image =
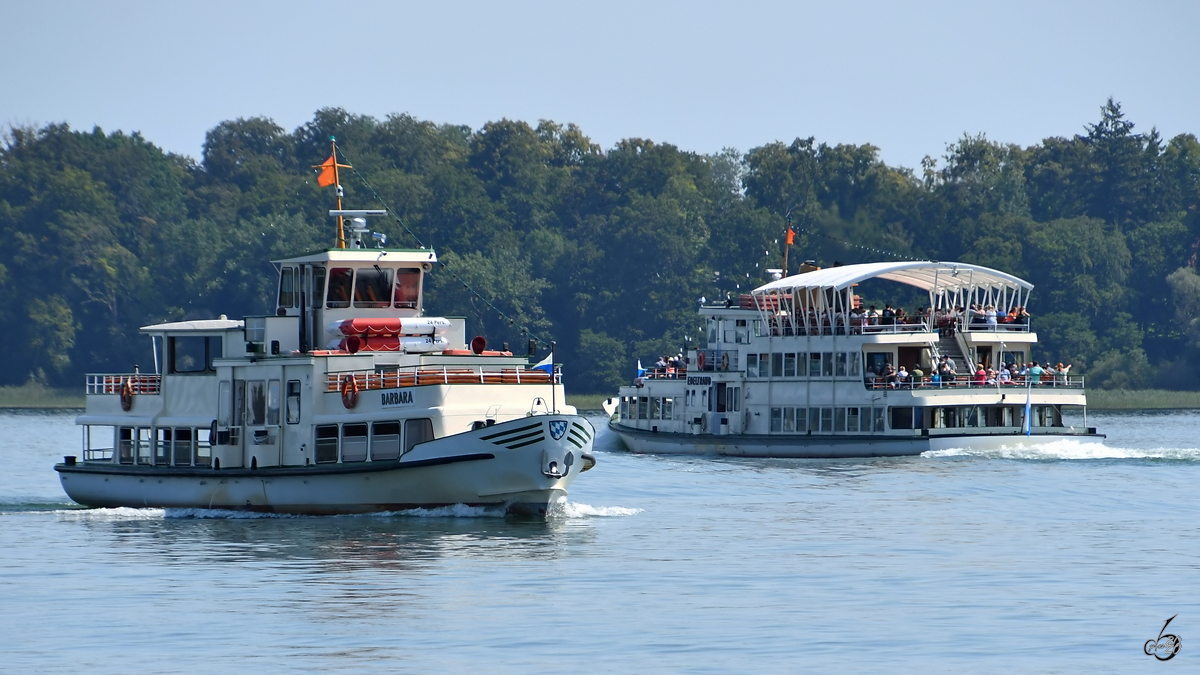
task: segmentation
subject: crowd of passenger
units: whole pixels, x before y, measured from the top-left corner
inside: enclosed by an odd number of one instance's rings
[[[918,364],[909,370],[902,364],[897,371],[889,362],[879,374],[869,369],[866,374],[867,385],[871,388],[900,388],[960,386],[1063,385],[1067,383],[1072,364],[1042,365],[1038,362],[1001,364],[999,368],[979,366],[974,372],[958,373],[955,360],[944,354],[928,375]]]
[[[809,309],[791,320],[783,315],[772,316],[770,327],[773,335],[838,335],[883,332],[901,332],[937,328],[942,335],[953,335],[959,326],[965,326],[967,330],[1027,330],[1031,316],[1024,306],[1015,306],[1006,313],[992,305],[973,304],[968,307],[929,308],[920,307],[910,314],[903,308],[885,304],[881,311],[874,305],[856,307],[845,313],[832,310]]]
[[[673,357],[661,356],[652,364],[649,375],[653,378],[665,378],[672,379],[683,375],[687,369],[686,358],[680,353]]]

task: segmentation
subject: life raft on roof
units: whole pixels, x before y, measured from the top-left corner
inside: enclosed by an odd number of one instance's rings
[[[337,321],[330,325],[330,332],[338,332],[347,336],[418,336],[443,335],[449,331],[451,323],[448,319],[439,317],[390,317],[388,318],[359,318]]]

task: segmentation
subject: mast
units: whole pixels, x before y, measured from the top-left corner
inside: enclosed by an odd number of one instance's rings
[[[336,195],[336,209],[342,211],[342,205],[343,189],[341,185],[338,171],[339,167],[336,157],[336,142],[335,137],[330,136],[331,148],[331,158],[333,158],[333,164],[334,180]],[[345,249],[346,245],[344,233],[344,227],[343,216],[337,215],[337,235],[336,248]]]
[[[339,168],[353,168],[349,165],[338,164],[337,159],[336,138],[330,135],[331,156],[321,164],[312,166],[322,170],[318,177],[318,186],[323,188],[333,184],[336,188],[337,218],[337,236],[334,248],[343,249],[347,248],[346,244],[343,217],[340,213],[342,209],[343,188],[340,183]]]

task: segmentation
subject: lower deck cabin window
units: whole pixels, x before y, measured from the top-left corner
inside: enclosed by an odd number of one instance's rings
[[[358,462],[365,461],[367,456],[367,424],[363,423],[343,425],[342,434],[342,462]]]
[[[434,432],[432,422],[429,418],[406,419],[404,429],[404,453],[408,453],[416,445],[429,441],[434,440]]]
[[[372,424],[371,447],[371,461],[395,460],[399,457],[400,443],[400,422],[376,422]]]
[[[316,427],[315,456],[315,461],[318,463],[336,462],[338,457],[338,425],[321,425]]]

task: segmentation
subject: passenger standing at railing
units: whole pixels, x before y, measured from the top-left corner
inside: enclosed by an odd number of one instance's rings
[[[880,322],[881,324],[886,326],[895,325],[896,321],[896,313],[890,304],[886,304],[882,314]]]
[[[986,321],[990,329],[994,331],[998,325],[997,312],[993,305],[988,305],[985,312]]]
[[[1037,361],[1033,361],[1030,367],[1029,367],[1027,375],[1029,382],[1035,385],[1039,383],[1044,370],[1038,363]]]
[[[1068,365],[1064,366],[1061,362],[1056,365],[1056,381],[1061,384],[1066,384],[1068,380],[1068,375],[1072,365]]]

